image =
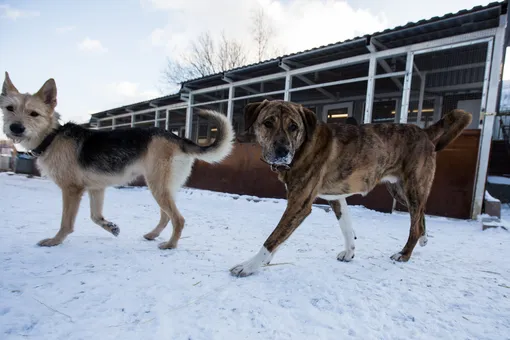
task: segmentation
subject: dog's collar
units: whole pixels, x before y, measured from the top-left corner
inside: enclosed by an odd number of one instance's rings
[[[34,149],[30,151],[29,150],[29,154],[34,157],[38,157],[42,155],[50,145],[52,143],[58,132],[58,130],[52,130],[54,131],[47,136],[46,136],[40,144]]]
[[[278,172],[287,171],[291,169],[292,168],[288,165],[284,164],[273,164],[266,161],[262,158],[260,158],[264,163],[268,164],[273,172]]]

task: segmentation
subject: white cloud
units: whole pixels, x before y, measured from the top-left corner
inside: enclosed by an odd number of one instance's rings
[[[165,30],[159,28],[152,31],[149,38],[150,38],[150,42],[155,46],[164,46],[165,44],[164,38],[165,34]]]
[[[26,11],[14,8],[7,4],[4,4],[0,5],[0,10],[2,13],[2,17],[4,17],[12,20],[16,20],[20,18],[25,18],[36,17],[40,15],[41,14],[37,11]]]
[[[140,0],[141,6],[144,8],[150,8],[158,10],[165,10],[180,9],[187,5],[189,1],[185,0]]]
[[[78,44],[78,48],[83,51],[91,52],[96,53],[103,53],[107,51],[107,48],[104,47],[99,40],[90,39],[89,37],[88,37]]]
[[[118,97],[120,105],[132,103],[138,101],[142,101],[152,99],[161,96],[157,91],[153,90],[140,90],[140,84],[127,81],[122,81],[109,84],[107,88],[108,93]]]
[[[164,48],[168,55],[177,58],[201,32],[209,31],[214,36],[219,36],[223,30],[229,37],[234,38],[243,43],[249,50],[254,51],[255,45],[251,36],[251,19],[253,11],[259,6],[263,7],[267,15],[272,21],[274,28],[273,45],[286,54],[352,38],[361,35],[385,29],[388,25],[388,20],[384,14],[375,14],[368,10],[356,9],[345,1],[335,0],[322,1],[308,0],[283,1],[271,0],[248,0],[242,1],[220,0],[215,1],[203,0],[190,1],[178,0],[141,0],[143,7],[155,10],[163,10],[169,13],[169,24],[164,27],[160,27],[152,31],[147,40],[155,47]]]
[[[75,28],[75,26],[64,26],[56,28],[56,32],[60,34],[68,33],[69,32],[74,30]]]
[[[81,124],[89,122],[90,118],[90,113],[94,113],[92,112],[85,114],[65,115],[67,116],[60,118],[62,119],[62,123],[65,122],[71,121],[78,124]]]

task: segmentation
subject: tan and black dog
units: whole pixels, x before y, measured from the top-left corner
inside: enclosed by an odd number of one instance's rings
[[[105,219],[102,214],[105,188],[110,186],[127,184],[139,176],[144,176],[150,190],[160,208],[160,221],[155,228],[144,236],[148,240],[156,239],[171,220],[173,227],[173,232],[169,241],[159,244],[160,249],[176,248],[184,225],[184,220],[175,203],[175,195],[190,175],[194,160],[198,159],[211,163],[219,162],[229,155],[233,146],[234,132],[231,124],[225,115],[212,111],[202,111],[202,115],[213,120],[218,128],[217,138],[210,146],[200,146],[187,139],[181,138],[166,130],[154,127],[148,128],[140,127],[107,131],[87,129],[79,125],[68,123],[60,126],[58,114],[54,111],[57,104],[57,89],[54,79],[48,79],[36,94],[20,93],[11,81],[6,71],[0,98],[0,107],[3,112],[4,133],[11,139],[37,156],[37,165],[43,174],[51,178],[62,190],[63,206],[62,217],[60,229],[54,237],[42,240],[38,244],[42,246],[54,246],[60,244],[74,229],[75,220],[82,196],[85,191],[89,192],[91,217],[92,221],[116,237],[121,229],[115,224]]]
[[[425,129],[409,124],[365,124],[360,126],[345,124],[337,126],[334,132],[324,122],[318,122],[315,113],[293,102],[265,100],[261,102],[248,104],[245,109],[245,119],[246,129],[253,127],[257,141],[262,146],[262,157],[278,174],[279,180],[284,183],[287,191],[287,207],[277,227],[267,239],[258,253],[251,259],[232,268],[231,273],[236,276],[247,276],[257,271],[261,266],[269,263],[278,247],[286,240],[311,212],[313,201],[318,197],[328,200],[338,219],[345,241],[345,248],[336,258],[341,261],[351,261],[355,254],[355,234],[351,224],[346,197],[356,194],[366,195],[379,183],[386,182],[393,197],[408,207],[411,219],[409,238],[402,250],[391,256],[393,260],[403,262],[408,261],[417,242],[423,247],[427,242],[424,213],[435,172],[436,154],[454,140],[471,121],[472,115],[461,110],[453,110],[436,123]]]

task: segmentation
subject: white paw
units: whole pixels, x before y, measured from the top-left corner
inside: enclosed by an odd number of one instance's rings
[[[354,250],[344,250],[337,255],[337,260],[344,262],[349,262],[355,257],[355,253]]]
[[[245,277],[251,275],[259,270],[262,265],[268,264],[271,260],[274,253],[270,253],[265,247],[262,247],[258,253],[251,259],[240,264],[230,269],[231,275],[239,277]]]
[[[405,256],[399,252],[394,254],[391,257],[392,260],[399,262],[406,262],[410,259],[409,258],[408,256]]]
[[[424,235],[419,238],[419,245],[422,247],[426,246],[428,242],[428,239],[426,235]]]
[[[230,271],[233,276],[240,277],[245,277],[253,274],[259,270],[260,266],[258,266],[254,265],[253,261],[248,261],[234,267],[230,269]]]

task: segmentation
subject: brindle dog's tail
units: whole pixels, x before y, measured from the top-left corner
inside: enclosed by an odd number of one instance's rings
[[[463,129],[467,127],[472,122],[472,115],[469,113],[459,109],[454,109],[437,122],[425,129],[425,131],[430,139],[435,145],[435,152],[439,151],[443,149],[460,135]]]
[[[183,146],[183,151],[199,159],[209,163],[213,163],[220,162],[230,154],[233,148],[234,138],[235,136],[231,122],[227,118],[226,116],[218,112],[210,110],[200,110],[198,113],[202,118],[211,120],[214,126],[216,126],[217,130],[215,139],[213,143],[207,146],[201,146],[196,144],[191,141],[187,140]]]

